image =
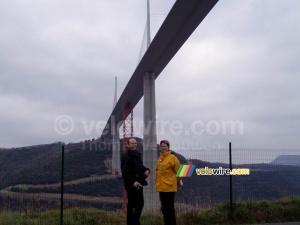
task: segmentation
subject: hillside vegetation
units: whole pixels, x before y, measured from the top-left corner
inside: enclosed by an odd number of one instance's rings
[[[187,213],[177,214],[177,225],[189,225],[240,224],[271,223],[280,222],[291,222],[300,221],[300,215],[299,211],[300,205],[300,197],[291,197],[275,201],[265,201],[249,202],[234,204],[234,209],[232,214],[228,204],[219,204],[214,207],[209,209],[193,210]],[[126,218],[124,214],[120,212],[110,212],[101,210],[73,208],[65,211],[64,214],[64,225],[109,225],[113,224],[124,225],[126,224]],[[41,213],[32,213],[24,214],[18,213],[2,212],[0,215],[0,225],[29,225],[33,224],[46,225],[60,225],[60,212],[58,211],[49,211]],[[143,213],[141,219],[142,225],[163,225],[163,219],[160,213],[156,215]]]

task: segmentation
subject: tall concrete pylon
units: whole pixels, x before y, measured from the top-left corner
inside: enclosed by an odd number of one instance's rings
[[[149,167],[151,172],[148,178],[148,185],[144,189],[144,199],[145,203],[144,205],[145,211],[150,212],[155,212],[159,211],[160,205],[158,194],[155,188],[155,173],[157,157],[157,145],[156,122],[156,114],[155,91],[155,74],[150,71],[144,74],[144,119],[143,142],[143,161],[145,166]],[[147,0],[147,47],[149,47],[151,42],[150,33],[150,7],[149,0]]]
[[[157,145],[156,122],[156,117],[155,94],[155,74],[150,72],[144,75],[144,123],[143,146],[143,157],[144,165],[148,167],[151,171],[150,175],[147,180],[148,180],[148,186],[145,187],[144,190],[145,210],[149,212],[155,212],[159,211],[160,205],[158,194],[155,187],[155,173],[157,157]]]
[[[117,76],[115,76],[115,92],[113,105],[113,109],[111,110],[113,110],[117,103]]]
[[[120,156],[120,150],[119,131],[119,124],[115,122],[115,120],[113,117],[111,125],[113,126],[111,130],[112,130],[112,168],[111,170],[112,174],[121,175]],[[117,77],[115,77],[115,91],[113,107],[113,110],[117,102]]]

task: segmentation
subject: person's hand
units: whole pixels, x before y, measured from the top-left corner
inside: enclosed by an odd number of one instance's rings
[[[178,186],[178,190],[179,189],[183,186],[183,181],[181,179],[180,181],[177,186]]]
[[[136,183],[135,181],[133,185],[136,189],[139,185],[140,186],[142,185],[140,183],[136,181]]]
[[[146,170],[144,174],[147,178],[148,177],[150,173],[149,170]]]

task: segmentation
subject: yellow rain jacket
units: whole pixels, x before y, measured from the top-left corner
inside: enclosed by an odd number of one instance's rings
[[[169,151],[165,151],[167,152],[161,152],[160,157],[158,158],[156,170],[156,191],[159,192],[177,192],[179,183],[180,183],[181,177],[176,177],[177,172],[180,166],[180,163],[177,157]]]

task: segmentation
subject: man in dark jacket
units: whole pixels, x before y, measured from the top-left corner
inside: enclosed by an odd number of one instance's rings
[[[137,150],[137,143],[135,138],[129,138],[128,143],[128,149],[122,158],[121,166],[122,172],[122,176],[127,194],[128,203],[127,206],[127,225],[140,225],[140,218],[144,204],[143,187],[147,185],[147,181],[145,179],[150,175],[150,169],[145,167],[143,164],[142,159],[140,154]]]

